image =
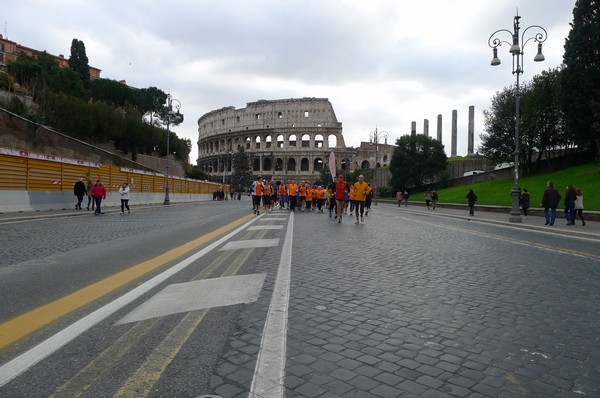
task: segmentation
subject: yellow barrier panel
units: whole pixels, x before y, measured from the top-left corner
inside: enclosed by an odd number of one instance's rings
[[[165,177],[159,174],[140,172],[116,166],[89,164],[85,162],[53,157],[49,160],[38,157],[18,156],[18,152],[10,149],[8,153],[17,153],[16,155],[0,153],[0,190],[68,192],[73,190],[74,184],[82,177],[87,184],[88,179],[95,183],[99,178],[109,192],[116,192],[123,182],[128,182],[132,192],[149,193],[165,193]],[[172,194],[212,194],[213,191],[224,188],[227,193],[230,187],[226,184],[223,188],[221,184],[169,176],[169,189]]]
[[[13,156],[0,155],[0,190],[27,190],[27,159]]]

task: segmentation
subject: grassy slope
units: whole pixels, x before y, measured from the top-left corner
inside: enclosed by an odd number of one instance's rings
[[[600,167],[595,162],[562,170],[528,177],[520,178],[519,187],[529,189],[532,207],[539,207],[547,181],[552,180],[555,186],[563,196],[568,184],[572,184],[581,189],[584,197],[584,209],[600,211]],[[478,204],[483,205],[511,206],[512,199],[510,194],[514,183],[512,179],[506,179],[489,181],[450,188],[438,191],[440,203],[466,203],[465,197],[469,189],[473,189],[478,197]],[[416,200],[423,197],[423,193],[413,193],[410,200]]]

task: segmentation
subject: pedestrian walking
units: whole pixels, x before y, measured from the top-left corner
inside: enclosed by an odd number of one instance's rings
[[[576,197],[574,209],[575,209],[575,216],[577,216],[578,215],[581,220],[582,224],[582,226],[585,226],[585,221],[583,215],[583,208],[584,210],[583,201],[583,195],[581,189],[577,188],[576,189]],[[575,224],[575,217],[573,220],[573,224]]]
[[[77,198],[77,202],[75,208],[76,209],[80,210],[82,209],[81,204],[85,195],[87,194],[87,191],[85,183],[83,182],[83,178],[80,178],[74,185],[74,194]]]
[[[119,191],[121,203],[121,215],[124,215],[124,211],[126,207],[128,214],[130,214],[129,199],[130,187],[129,187],[127,182],[124,182],[120,188]]]
[[[468,194],[466,195],[466,199],[468,199],[469,213],[470,216],[474,216],[474,206],[477,201],[477,196],[473,190],[474,189],[470,189]]]
[[[528,210],[530,206],[530,195],[527,189],[524,189],[524,190],[520,197],[519,202],[523,211],[524,217],[528,217]]]
[[[91,179],[88,179],[86,187],[88,201],[87,206],[87,211],[91,210],[90,209],[90,203],[92,206],[92,210],[94,210],[95,204],[95,203],[92,198],[91,193],[92,188],[94,184],[93,183]]]
[[[354,195],[354,200],[356,220],[355,224],[359,224],[359,211],[360,213],[360,222],[364,222],[364,215],[366,198],[370,192],[370,186],[364,181],[364,177],[361,173],[357,182],[353,185]]]
[[[427,209],[429,210],[431,205],[432,197],[432,193],[430,189],[429,189],[425,192],[424,196],[426,204]]]
[[[95,203],[96,209],[94,213],[95,215],[104,214],[101,210],[101,203],[103,199],[106,199],[106,190],[104,186],[102,185],[101,180],[98,179],[93,187],[92,186],[91,192],[91,196],[93,199]]]
[[[556,216],[556,209],[559,203],[560,203],[561,195],[554,187],[553,181],[548,181],[547,186],[545,190],[543,195],[541,205],[544,209],[545,225],[553,226],[555,222]]]
[[[396,199],[398,203],[398,207],[401,207],[401,204],[403,200],[403,195],[401,190],[398,190],[396,194]]]
[[[406,189],[403,193],[404,203],[405,203],[405,207],[407,207],[408,202],[409,198],[409,193]]]
[[[436,208],[437,203],[439,198],[438,193],[434,190],[433,190],[431,195],[432,197],[432,207],[434,211]]]
[[[564,200],[564,212],[567,223],[566,225],[569,226],[574,225],[575,215],[575,210],[574,212],[575,207],[576,193],[575,187],[573,185],[569,184],[566,189],[566,192]]]

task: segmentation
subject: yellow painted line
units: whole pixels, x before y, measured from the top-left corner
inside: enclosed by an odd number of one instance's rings
[[[205,309],[198,312],[192,312],[185,316],[181,322],[176,326],[153,352],[140,368],[138,369],[116,393],[113,398],[122,397],[128,397],[135,398],[148,396],[153,386],[160,378],[166,368],[172,361],[183,345],[185,343],[209,310]]]
[[[204,309],[204,310],[191,312],[187,314],[153,351],[133,375],[128,378],[128,379],[116,393],[113,398],[136,398],[148,396],[154,386],[160,379],[163,373],[179,352],[181,348],[187,341],[196,328],[201,322],[210,309]],[[222,276],[235,275],[241,268],[248,258],[253,249],[245,249],[227,269],[223,272]],[[216,260],[216,263],[221,264],[230,255],[225,255]]]
[[[0,324],[0,349],[1,349],[72,312],[81,308],[156,269],[207,243],[255,217],[252,215],[248,215],[176,248],[170,250],[156,257],[133,266],[61,298]]]
[[[73,377],[54,392],[49,398],[76,398],[82,396],[92,385],[96,380],[102,377],[120,361],[124,357],[130,353],[134,346],[144,339],[147,334],[153,333],[154,329],[162,322],[162,318],[154,318],[143,322],[139,322],[118,339],[115,343],[106,349],[95,359]],[[214,262],[201,271],[198,276],[201,279],[209,277],[218,267],[220,263]]]

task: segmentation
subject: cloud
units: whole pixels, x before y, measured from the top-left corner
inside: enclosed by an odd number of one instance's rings
[[[443,141],[449,154],[451,115],[454,109],[458,110],[459,155],[465,155],[468,107],[475,104],[475,146],[483,129],[483,110],[487,108],[494,93],[515,83],[508,46],[500,47],[501,66],[493,68],[489,64],[492,53],[487,42],[490,35],[497,29],[511,29],[517,6],[514,1],[501,0],[491,3],[478,0],[433,0],[424,2],[340,0],[252,0],[209,1],[181,0],[157,4],[139,0],[90,2],[79,0],[52,2],[40,0],[6,0],[3,8],[11,10],[3,32],[9,39],[30,47],[69,57],[71,39],[77,38],[85,43],[90,64],[103,70],[101,77],[125,81],[136,87],[157,86],[180,100],[187,120],[174,131],[196,144],[198,137],[196,122],[204,113],[227,106],[244,107],[255,100],[300,97],[320,97],[329,98],[343,127],[346,145],[357,146],[376,128],[389,132],[389,143],[410,132],[411,121],[417,121],[417,132],[422,133],[424,118],[429,119],[429,135],[437,136],[437,114],[443,114]],[[548,40],[544,45],[545,63],[532,63],[536,47],[529,42],[525,56],[523,81],[529,80],[537,73],[560,65],[576,0],[530,0],[519,6],[522,27],[538,23],[548,30]],[[194,145],[191,161],[195,162],[197,149]]]

